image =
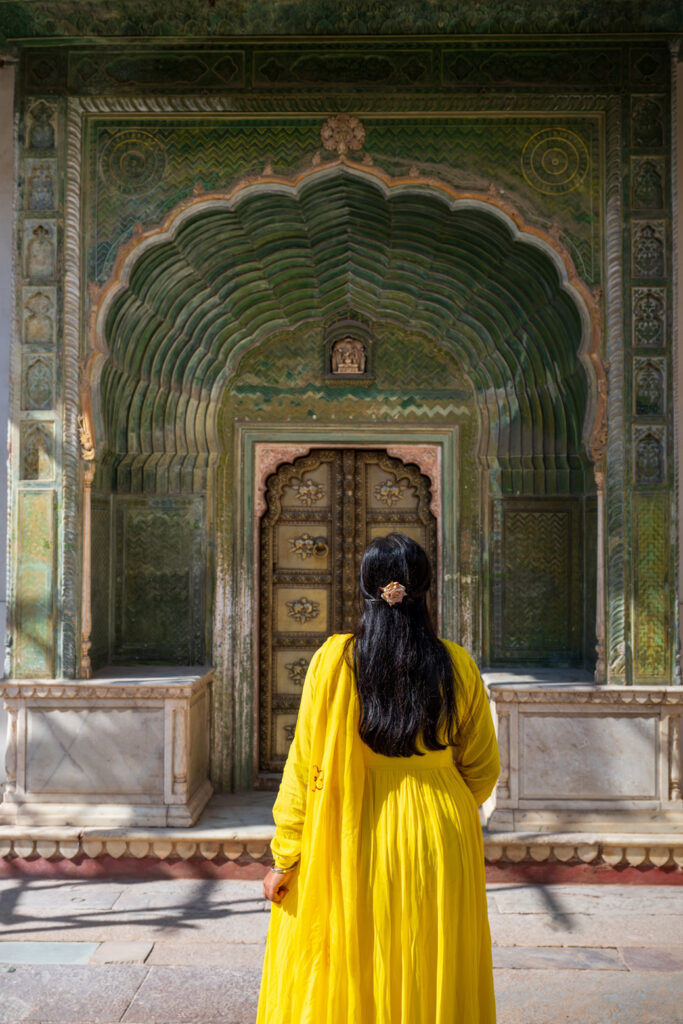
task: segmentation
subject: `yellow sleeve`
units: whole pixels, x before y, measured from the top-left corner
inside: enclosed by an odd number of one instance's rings
[[[471,791],[478,805],[483,804],[492,793],[500,772],[500,765],[498,745],[487,693],[478,668],[471,656],[467,655],[467,669],[461,664],[461,671],[468,671],[469,704],[461,718],[457,745],[453,747],[454,761],[464,780]]]
[[[315,675],[321,659],[323,646],[312,657],[304,680],[294,737],[289,749],[280,786],[273,808],[273,816],[276,827],[275,835],[270,845],[275,865],[282,868],[290,868],[299,861],[301,838],[306,810],[314,697],[316,682]]]

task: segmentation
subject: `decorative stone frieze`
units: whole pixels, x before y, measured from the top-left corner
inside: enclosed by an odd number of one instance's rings
[[[272,862],[270,844],[275,828],[265,825],[256,835],[254,829],[223,830],[223,835],[197,826],[180,836],[174,829],[75,829],[0,825],[0,858],[11,864],[13,860],[86,861],[105,857],[165,862],[188,860],[220,863],[261,864],[264,868]],[[487,864],[502,867],[562,864],[569,866],[591,865],[597,867],[623,869],[631,866],[644,871],[663,868],[674,874],[683,870],[683,844],[679,835],[639,833],[613,835],[578,833],[489,833],[484,831],[484,853]],[[82,873],[87,874],[89,867],[85,865]]]

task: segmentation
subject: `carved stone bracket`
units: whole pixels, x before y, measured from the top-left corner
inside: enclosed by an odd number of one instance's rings
[[[387,453],[390,457],[399,458],[402,462],[416,464],[422,473],[430,480],[431,488],[431,494],[430,509],[436,519],[440,521],[442,509],[441,472],[441,447],[437,445],[393,445],[387,447]]]
[[[289,444],[279,445],[271,445],[263,443],[255,443],[255,491],[254,512],[255,518],[260,518],[266,510],[266,503],[265,496],[267,479],[282,463],[292,463],[298,457],[308,455],[311,450],[311,446]]]

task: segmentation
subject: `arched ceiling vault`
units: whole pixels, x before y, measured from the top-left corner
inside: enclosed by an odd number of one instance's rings
[[[177,207],[161,227],[137,237],[120,255],[112,279],[101,291],[92,318],[92,350],[86,373],[99,439],[110,452],[137,457],[206,459],[221,449],[216,433],[216,409],[243,352],[275,332],[309,321],[327,322],[351,308],[370,318],[409,326],[436,339],[453,353],[474,384],[488,424],[485,452],[499,460],[539,458],[559,467],[578,457],[583,444],[592,458],[599,457],[604,413],[604,372],[598,355],[600,323],[593,297],[576,276],[569,257],[538,231],[524,227],[514,211],[492,196],[458,192],[436,181],[390,180],[375,169],[340,160],[291,180],[272,177],[242,184],[227,194],[198,195]]]

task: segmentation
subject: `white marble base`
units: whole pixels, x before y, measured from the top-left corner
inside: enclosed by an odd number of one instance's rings
[[[2,680],[0,686],[8,716],[5,764],[7,779],[0,811],[0,822],[8,824],[61,825],[192,826],[213,792],[208,777],[209,739],[209,699],[212,670],[138,667],[134,669],[105,669],[89,681]]]
[[[518,674],[515,679],[502,672],[483,672],[495,709],[502,769],[487,827],[492,832],[628,832],[671,833],[683,826],[682,773],[680,735],[683,710],[683,688],[655,686],[624,687],[591,685],[580,678],[582,674],[545,670],[535,680],[533,672]]]

